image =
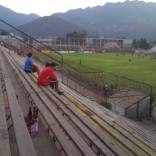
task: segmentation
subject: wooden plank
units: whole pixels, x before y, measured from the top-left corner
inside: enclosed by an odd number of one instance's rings
[[[71,101],[67,101],[64,97],[63,100],[65,103],[65,104],[63,107],[63,101],[61,104],[59,100],[57,100],[62,97],[64,96],[59,96],[58,94],[54,92],[55,96],[57,96],[58,99],[54,98],[56,97],[52,96],[52,93],[48,91],[45,87],[41,88],[46,92],[47,96],[48,94],[50,99],[51,97],[51,100],[55,101],[56,105],[60,107],[58,108],[61,108],[66,115],[70,117],[70,120],[74,121],[72,122],[74,123],[78,126],[81,131],[83,131],[84,134],[94,143],[96,142],[97,147],[100,149],[101,149],[102,152],[107,155],[114,155],[115,153],[120,155],[124,155],[122,151],[121,153],[121,150],[117,149],[116,145],[111,142],[109,142],[106,138],[104,139],[104,137],[102,138],[106,141],[104,142],[108,145],[107,146],[98,140],[98,138],[88,129],[83,125],[83,123],[78,120],[71,112],[71,111],[67,110],[67,108],[65,106],[69,107],[67,106],[69,106],[72,111],[75,115],[75,112],[77,117],[78,115],[80,119],[81,117],[81,121],[82,121],[84,117],[82,115],[84,114],[78,114],[76,109],[74,109],[73,105],[69,104],[67,104]],[[33,75],[29,74],[32,78],[35,82],[35,77]],[[113,154],[113,152],[109,150],[110,147],[114,152]],[[88,122],[87,124],[86,122],[87,126],[89,126]],[[95,128],[94,131],[96,131]],[[109,148],[108,147],[109,144]]]
[[[130,154],[130,152],[124,145],[118,144],[120,143],[116,140],[110,135],[102,129],[100,129],[98,125],[90,119],[90,117],[85,116],[87,117],[83,118],[83,122],[87,125],[88,125],[89,129],[91,129],[93,133],[97,135],[95,136],[98,136],[96,140],[95,139],[94,143],[98,143],[95,141],[98,141],[98,138],[103,144],[103,146],[107,146],[107,148],[111,149],[115,154],[116,155],[121,155],[119,156],[125,155],[133,155],[132,153]]]
[[[42,88],[52,101],[54,101],[58,108],[62,110],[65,114],[65,115],[69,117],[69,118],[73,123],[75,125],[78,127],[79,131],[82,131],[83,133],[83,135],[87,136],[87,137],[92,143],[92,144],[96,145],[98,149],[100,149],[103,154],[110,156],[116,155],[115,152],[116,154],[118,150],[116,149],[117,150],[113,153],[107,146],[106,148],[106,145],[101,142],[100,141],[94,134],[95,133],[91,133],[93,132],[91,131],[86,127],[85,126],[83,122],[82,124],[82,120],[87,116],[82,114],[77,114],[77,111],[74,108],[74,111],[72,112],[68,110],[65,106],[66,105],[68,108],[68,106],[71,107],[71,105],[67,103],[65,105],[62,104],[64,103],[62,103],[57,99],[53,96],[52,92],[51,92],[44,87],[42,87]],[[76,118],[73,114],[73,112],[75,113],[81,118],[81,121]],[[30,73],[31,78],[35,81],[36,81],[36,78],[32,75]],[[109,148],[114,148],[114,144],[110,142],[109,143],[111,147]],[[120,151],[120,156],[122,155]],[[59,94],[58,97],[60,97]],[[107,142],[108,144],[108,139]],[[57,96],[57,93],[56,94]]]
[[[112,135],[112,138],[116,138],[124,147],[125,145],[127,149],[129,149],[134,155],[134,151],[137,153],[144,154],[144,152],[131,143],[130,140],[129,140],[119,133],[114,130],[115,129],[111,127],[113,126],[109,126],[109,125],[105,123],[105,126],[102,127],[106,128],[106,130],[109,134],[110,131]],[[67,108],[69,104],[69,100],[68,102],[63,96],[60,96],[58,97],[63,99],[63,101],[64,103],[65,101]],[[72,109],[74,113],[78,115],[77,111],[76,113],[76,108],[75,110],[72,104],[68,107],[71,107],[69,108]],[[53,97],[52,98],[56,103],[60,103]],[[107,144],[109,145],[111,144],[112,146],[112,143],[111,143],[107,141]],[[94,129],[96,133],[97,130]],[[73,118],[72,115],[71,118]],[[83,122],[85,120],[84,118]],[[113,145],[112,148],[114,148]],[[61,103],[60,106],[61,108]],[[94,116],[96,117],[95,114]],[[79,117],[81,118],[80,115]],[[116,150],[117,152],[117,147]],[[104,125],[104,123],[102,124]]]
[[[82,113],[78,112],[78,109],[69,101],[63,96],[61,96],[56,93],[48,87],[49,89],[48,91],[47,88],[43,87],[42,88],[47,95],[51,100],[55,102],[59,109],[63,109],[62,110],[70,119],[72,121],[76,124],[83,133],[87,135],[87,137],[91,139],[91,141],[95,143],[96,142],[97,147],[106,155],[113,155],[111,154],[120,155],[125,155],[125,154],[119,147],[118,148],[114,142],[113,144],[113,140],[109,141],[106,137],[106,135],[104,138],[103,133],[102,133],[92,126],[90,125],[94,125],[96,124],[86,121],[87,115]],[[35,80],[35,78],[32,74],[31,76],[33,79],[34,82]],[[84,125],[83,124],[87,125],[87,129]],[[103,140],[103,143],[99,141],[101,140]],[[77,116],[78,118],[78,119],[74,117]],[[81,122],[78,120],[79,118],[81,121]],[[108,150],[111,149],[112,151]],[[95,136],[94,134],[95,134],[97,135]],[[99,140],[98,138],[99,138],[101,139]],[[51,96],[54,95],[56,96]],[[93,131],[89,131],[90,130],[91,130]],[[95,132],[93,133],[91,132]],[[98,137],[96,136],[100,136]]]
[[[123,131],[123,134],[127,134],[127,135],[129,134],[120,128],[122,127],[117,127],[119,128],[122,133]],[[141,145],[143,144],[139,145],[141,144],[137,144],[141,147],[142,147],[142,150],[144,146]],[[136,138],[134,138],[134,139],[136,143],[136,144],[140,142],[137,142]],[[112,123],[113,124],[114,126],[114,123]],[[146,152],[146,147],[145,150]],[[112,121],[111,120],[111,122],[112,122]],[[117,125],[115,125],[115,126],[116,126]],[[148,148],[147,149],[148,151]]]
[[[54,116],[60,124],[71,138],[82,153],[87,156],[87,155],[90,156],[95,155],[95,154],[90,148],[78,134],[65,119],[62,115],[61,116],[59,112],[58,114],[58,110],[53,106],[52,102],[48,99],[47,98],[44,93],[43,93],[39,87],[33,84],[32,85],[33,89],[34,88],[36,92],[40,97],[42,101],[49,109]],[[31,81],[30,82],[31,84]]]
[[[57,138],[59,143],[60,143],[63,148],[67,154],[67,155],[71,156],[75,155],[73,156],[81,156],[80,152],[79,151],[69,139],[70,138],[66,137],[64,133],[60,128],[57,121],[54,118],[49,111],[40,100],[35,94],[33,90],[24,82],[25,83],[23,83],[25,87],[28,90],[26,91],[31,91],[31,96],[34,102],[38,108],[42,116],[47,123],[49,127]]]
[[[99,116],[102,120],[106,120],[108,124],[112,125],[114,127],[117,129],[119,130],[117,131],[123,132],[123,136],[125,134],[126,137],[127,137],[135,143],[138,147],[143,149],[143,150],[147,151],[151,152],[150,151],[155,153],[156,152],[156,148],[149,142],[148,142],[135,130],[130,127],[132,127],[136,125],[137,126],[134,122],[130,121],[127,119],[123,117],[119,116],[116,115],[111,112],[110,111],[103,108],[103,112],[99,112]],[[128,133],[126,134],[124,133]]]
[[[19,155],[22,156],[35,156],[37,155],[33,144],[25,123],[24,117],[20,107],[16,98],[15,91],[13,88],[13,87],[6,71],[6,69],[4,65],[4,61],[2,61],[2,67],[5,77],[5,82],[7,93],[11,115],[13,123],[14,130],[17,144],[18,148]]]
[[[138,135],[137,135],[136,131],[135,131],[131,129],[125,124],[128,122],[127,120],[120,117],[119,117],[108,110],[105,110],[107,109],[101,107],[101,109],[97,107],[97,109],[95,109],[94,104],[89,104],[89,100],[81,100],[81,98],[77,95],[71,91],[63,85],[63,89],[64,88],[68,91],[67,96],[71,95],[73,99],[79,103],[80,105],[84,105],[88,108],[95,113],[97,113],[100,118],[104,120],[109,124],[111,125],[131,140],[134,141],[135,144],[141,148],[146,151],[148,150],[150,152],[156,152],[156,151],[152,144],[151,144],[142,138]],[[131,124],[133,124],[132,122]]]
[[[70,111],[61,103],[53,96],[54,97],[50,96],[53,94],[48,91],[48,90],[44,88],[45,91],[48,95],[49,93],[49,98],[51,97],[56,103],[59,108],[63,110],[63,111],[76,126],[83,133],[83,135],[85,135],[94,145],[96,141],[96,146],[106,155],[110,156],[115,155],[107,146],[106,148],[106,145],[101,142],[100,141],[92,131],[85,126],[85,124],[87,124],[87,126],[89,126],[88,123],[84,123],[86,122],[83,120],[86,116],[85,114],[85,116],[82,114],[78,114],[75,109],[74,112],[75,113],[76,111],[76,116],[77,114],[80,118],[80,120],[73,115],[73,112]],[[111,145],[112,147],[112,143],[109,142]],[[67,103],[66,107],[68,105]],[[70,108],[70,105],[69,106]],[[107,142],[108,144],[108,141]]]
[[[42,88],[48,97],[53,101],[54,101],[58,108],[62,110],[69,118],[83,133],[84,134],[91,140],[93,144],[94,144],[100,149],[102,153],[109,156],[112,155],[125,155],[112,141],[110,142],[106,137],[102,137],[103,133],[102,135],[97,129],[92,126],[90,126],[90,122],[89,124],[85,119],[87,118],[87,115],[82,113],[78,112],[78,110],[70,101],[66,101],[68,100],[62,96],[59,95],[52,90],[48,86],[49,90],[47,88],[43,87]],[[36,81],[36,79],[33,75],[29,75],[32,77],[33,81]],[[102,138],[103,142],[101,142],[101,140]],[[74,117],[77,116],[78,118]],[[86,125],[87,127],[83,126]],[[51,96],[54,95],[56,96]],[[97,137],[98,135],[99,137]],[[90,131],[91,130],[93,131]],[[99,139],[100,138],[100,141]]]
[[[102,137],[102,135],[97,129],[92,126],[90,126],[94,124],[95,123],[91,124],[91,122],[88,122],[88,116],[79,111],[78,110],[73,104],[62,96],[60,96],[56,94],[56,96],[64,101],[60,101],[53,96],[50,96],[53,94],[45,88],[43,88],[47,95],[48,93],[49,97],[49,98],[53,99],[58,106],[62,109],[67,116],[69,116],[70,120],[74,122],[79,128],[91,141],[95,143],[96,142],[97,147],[104,153],[107,155],[124,155],[124,154],[113,142],[108,140],[108,138],[104,137]],[[115,152],[112,152],[113,151]]]
[[[109,132],[107,133],[109,133],[121,143],[126,146],[126,148],[133,152],[135,154],[139,156],[147,155],[148,153],[149,152],[145,151],[138,147],[132,142],[127,138],[123,136],[121,132],[120,134],[119,132],[115,130],[115,127],[111,127],[106,123],[98,118],[97,116],[93,116],[94,120],[98,123],[100,123],[98,124]]]
[[[53,99],[57,104],[58,102],[55,98],[55,101],[53,97]],[[61,106],[61,105],[60,104],[60,106]]]
[[[82,155],[94,156],[95,154],[90,148],[79,135],[71,126],[64,118],[62,115],[60,115],[55,107],[52,107],[51,101],[48,99],[47,98],[40,88],[36,85],[33,83],[32,82],[28,76],[29,75],[24,74],[25,77],[31,85],[34,90],[38,95],[42,101],[49,109],[54,116],[60,124],[62,127],[74,142],[77,147],[81,152],[82,153],[84,154]],[[24,73],[22,69],[20,67],[19,70],[22,72],[20,73]]]
[[[11,156],[10,146],[9,142],[9,138],[7,126],[6,119],[5,109],[5,105],[4,103],[2,90],[1,86],[2,84],[0,79],[0,155],[5,156]],[[1,63],[1,59],[0,61]]]
[[[78,149],[76,147],[70,140],[69,138],[65,136],[63,131],[61,130],[59,126],[57,126],[58,128],[56,128],[56,124],[57,125],[58,125],[58,122],[56,122],[56,121],[52,116],[48,109],[44,105],[41,101],[37,96],[35,92],[32,89],[27,83],[24,78],[20,75],[19,76],[19,77],[21,80],[24,86],[28,92],[31,92],[31,96],[33,100],[38,108],[42,116],[45,120],[47,123],[49,127],[55,135],[57,138],[59,142],[63,148],[66,154],[70,156],[82,156],[82,155]],[[17,69],[14,68],[17,74],[19,74],[19,70],[18,72]],[[14,66],[11,62],[9,63],[13,66]]]
[[[81,156],[81,154],[78,149],[74,146],[67,136],[65,136],[64,132],[62,130],[55,119],[53,117],[49,111],[44,105],[45,104],[42,104],[39,98],[34,94],[32,94],[32,97],[34,102],[38,108],[42,116],[47,123],[50,130],[52,130],[53,134],[56,136],[57,140],[63,148],[66,154],[70,156]],[[26,87],[26,84],[24,84],[25,86],[28,90],[29,91],[32,89],[28,87],[30,86],[28,86]],[[33,92],[32,90],[31,92]]]

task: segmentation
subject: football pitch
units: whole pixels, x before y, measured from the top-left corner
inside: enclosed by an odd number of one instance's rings
[[[145,82],[155,86],[156,84],[156,60],[154,57],[141,55],[122,54],[108,53],[98,54],[100,53],[93,53],[89,54],[81,53],[74,53],[70,54],[63,54],[64,58],[64,61],[78,69],[84,72],[91,69],[95,71],[101,71],[110,72],[117,75],[122,76],[139,81]]]

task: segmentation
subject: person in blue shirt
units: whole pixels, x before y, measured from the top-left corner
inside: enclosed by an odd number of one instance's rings
[[[40,71],[37,65],[34,64],[32,58],[32,53],[28,53],[27,55],[27,59],[24,66],[24,70],[26,73],[30,73],[34,72],[32,73],[37,72],[39,76]]]

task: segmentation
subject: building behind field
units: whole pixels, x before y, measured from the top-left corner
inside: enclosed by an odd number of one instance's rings
[[[43,44],[46,45],[49,47],[58,51],[76,51],[83,52],[87,51],[100,52],[132,52],[131,43],[132,45],[132,40],[126,39],[118,39],[99,37],[101,38],[60,38],[56,37],[50,38],[38,38],[37,40],[42,43],[42,44],[38,44],[37,42],[30,42],[32,41],[28,38],[23,38],[19,36],[15,36],[14,34],[12,35],[0,35],[0,40],[8,44],[14,45],[20,49],[29,49],[29,45],[40,49],[42,50],[46,50],[45,47],[46,46],[41,45]],[[27,43],[27,48],[26,46]]]
[[[72,50],[84,52],[82,51],[95,51],[99,52],[112,51],[122,51],[127,50],[127,51],[131,50],[131,48],[132,40],[124,39],[111,39],[100,37],[102,38],[69,38],[71,39],[63,38],[58,38],[56,37],[52,38],[41,38],[37,40],[49,46],[54,49],[62,51],[63,50],[68,50],[72,51]]]

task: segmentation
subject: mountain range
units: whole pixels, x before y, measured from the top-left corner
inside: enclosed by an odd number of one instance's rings
[[[71,23],[66,20],[63,19],[56,16],[44,16],[46,17],[39,18],[35,20],[24,25],[18,27],[18,29],[19,29],[35,37],[51,37],[51,36],[55,37],[59,37],[66,36],[66,35],[68,32],[72,32],[76,31],[81,32],[85,31],[84,29],[77,25]]]
[[[140,37],[146,38],[150,40],[156,40],[156,3],[148,3],[141,1],[127,1],[123,3],[107,3],[103,6],[99,6],[91,8],[81,9],[71,10],[65,13],[59,13],[54,15],[57,16],[63,19],[80,26],[87,29],[85,30],[92,35],[96,36],[96,35],[105,37],[114,38],[142,38]]]
[[[1,5],[0,6],[0,19],[1,19],[16,27],[27,23],[32,21],[40,17],[39,15],[35,14],[29,14],[17,13],[12,10]],[[0,23],[0,29],[9,29],[11,28],[1,22]]]
[[[115,38],[127,38],[134,39],[145,38],[149,40],[156,41],[156,3],[150,2],[149,3],[141,1],[126,1],[122,3],[118,2],[119,3],[107,3],[104,5],[90,8],[70,10],[64,13],[56,13],[50,16],[42,17],[35,16],[36,19],[28,21],[24,20],[26,24],[23,25],[19,24],[15,24],[20,27],[17,27],[27,33],[36,37],[64,36],[68,33],[75,31],[83,32],[87,32],[88,36],[96,37]],[[0,16],[1,14],[1,7],[0,9]],[[9,23],[9,18],[8,21]]]

